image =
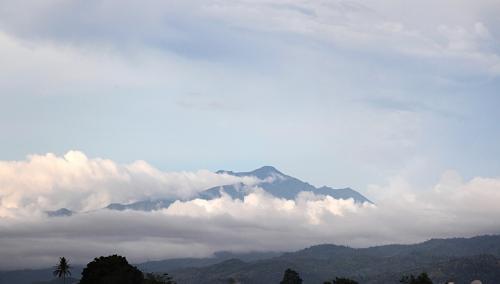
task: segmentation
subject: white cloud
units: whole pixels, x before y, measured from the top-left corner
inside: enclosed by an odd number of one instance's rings
[[[278,222],[283,219],[289,219],[297,221],[301,223],[317,225],[322,223],[324,215],[342,216],[349,213],[356,212],[358,209],[366,207],[374,207],[370,204],[357,205],[351,200],[341,200],[335,199],[329,196],[316,196],[311,193],[304,192],[299,195],[296,200],[290,200],[275,198],[260,189],[258,189],[245,197],[244,200],[233,200],[229,195],[224,195],[220,198],[212,200],[208,200],[196,199],[191,201],[181,202],[176,202],[168,208],[164,210],[165,214],[173,216],[187,216],[197,218],[210,218],[226,215],[245,222],[251,222],[265,219],[269,222]]]
[[[244,181],[254,189],[244,200],[235,200],[226,195],[212,200],[177,201],[168,208],[152,212],[97,210],[82,213],[69,217],[49,218],[40,213],[40,209],[72,205],[81,209],[97,209],[112,201],[136,200],[154,196],[186,196],[215,184],[239,182],[236,178],[206,171],[174,173],[162,172],[143,162],[121,165],[106,159],[90,159],[80,152],[73,151],[60,158],[52,154],[30,156],[27,161],[0,162],[0,211],[3,215],[0,219],[0,253],[3,257],[0,263],[1,268],[51,265],[58,255],[66,255],[76,263],[84,263],[96,256],[111,253],[124,254],[135,262],[156,259],[191,256],[207,256],[218,250],[250,251],[293,250],[320,243],[332,243],[356,246],[420,241],[433,237],[471,236],[478,234],[500,233],[500,226],[497,220],[500,215],[500,179],[477,177],[465,182],[456,172],[446,172],[436,185],[427,189],[416,188],[401,178],[394,178],[385,186],[370,186],[370,196],[378,205],[356,204],[351,200],[339,200],[304,192],[294,200],[279,199],[269,195],[254,185],[254,179]]]
[[[78,211],[87,211],[102,208],[113,202],[127,203],[152,198],[188,198],[200,191],[215,186],[240,182],[250,184],[255,181],[250,178],[240,178],[224,174],[220,175],[206,170],[202,170],[195,172],[163,172],[142,161],[137,161],[131,164],[121,165],[107,159],[95,158],[90,160],[83,152],[70,151],[62,157],[51,154],[29,156],[26,161],[0,161],[0,217],[22,215],[26,214],[25,210],[32,212],[42,212],[46,210],[54,210],[64,207]]]

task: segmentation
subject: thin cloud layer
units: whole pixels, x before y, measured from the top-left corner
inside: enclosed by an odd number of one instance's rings
[[[500,224],[497,218],[500,214],[500,179],[479,177],[464,182],[456,172],[446,172],[434,187],[426,189],[414,188],[402,178],[394,178],[385,186],[371,186],[369,190],[376,204],[357,204],[350,200],[337,200],[327,196],[316,196],[310,193],[302,193],[294,200],[277,199],[256,186],[253,179],[243,180],[253,190],[243,200],[233,199],[227,195],[211,200],[196,199],[176,202],[166,209],[150,212],[99,210],[87,211],[68,217],[50,218],[39,212],[47,206],[74,206],[83,210],[100,208],[109,201],[132,200],[155,196],[186,196],[215,184],[241,182],[239,178],[202,171],[194,173],[164,173],[141,161],[122,166],[110,160],[89,158],[80,152],[73,151],[60,158],[52,154],[31,156],[25,161],[0,162],[0,201],[2,216],[0,220],[0,251],[2,268],[39,267],[49,266],[59,255],[65,255],[76,263],[85,263],[96,256],[112,253],[124,254],[134,262],[188,256],[197,257],[208,256],[219,250],[247,251],[292,250],[320,243],[333,243],[354,246],[365,246],[397,242],[404,243],[420,241],[433,237],[450,237],[500,233]]]
[[[87,46],[101,45],[118,49],[132,50],[147,46],[189,57],[215,59],[253,53],[244,43],[260,45],[266,41],[256,40],[252,35],[269,33],[283,37],[303,37],[308,40],[316,40],[326,44],[372,53],[396,52],[406,55],[435,60],[439,57],[444,62],[451,62],[457,67],[461,66],[484,75],[500,76],[500,58],[495,47],[498,42],[495,32],[489,30],[499,23],[494,14],[500,10],[494,1],[422,1],[401,5],[398,1],[388,0],[365,2],[343,0],[333,1],[243,1],[147,1],[143,2],[106,0],[102,1],[44,1],[32,3],[5,2],[0,7],[0,28],[19,37],[31,39],[47,39],[51,41]],[[249,40],[238,34],[244,31],[254,39]]]

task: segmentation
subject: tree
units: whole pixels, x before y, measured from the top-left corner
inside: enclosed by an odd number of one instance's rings
[[[284,272],[283,280],[279,283],[282,284],[301,284],[302,282],[302,280],[297,272],[289,268]]]
[[[114,255],[96,258],[93,261],[87,264],[82,273],[82,277],[79,283],[82,284],[142,284],[144,277],[141,271],[129,264],[125,257]]]
[[[59,278],[61,278],[63,279],[63,283],[66,283],[66,276],[71,274],[70,270],[71,268],[67,261],[65,257],[60,257],[58,265],[57,264],[54,268],[53,275]]]
[[[324,282],[324,284],[358,284],[358,282],[347,278],[339,278],[337,276],[334,280],[330,281]]]
[[[426,272],[422,273],[416,277],[413,275],[404,275],[400,281],[400,283],[409,284],[433,284],[432,280],[431,280],[427,274]]]
[[[151,273],[147,273],[143,282],[141,283],[146,284],[175,284],[175,281],[166,273],[160,275],[160,274]]]

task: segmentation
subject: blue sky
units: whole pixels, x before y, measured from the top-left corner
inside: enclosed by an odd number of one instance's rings
[[[62,253],[73,263],[86,263],[98,255],[121,253],[134,262],[156,259],[208,256],[216,251],[295,250],[322,242],[358,246],[415,242],[437,237],[462,237],[500,233],[497,219],[500,214],[500,97],[500,4],[498,0],[479,1],[461,0],[424,1],[276,0],[217,0],[213,1],[43,0],[39,1],[0,1],[0,241],[0,269],[52,266]],[[100,210],[112,203],[128,203],[153,198],[186,198],[213,186],[242,182],[237,178],[210,172],[220,169],[246,171],[270,164],[285,173],[319,186],[352,187],[365,195],[376,204],[362,204],[304,192],[291,201],[270,196],[249,181],[249,193],[243,200],[226,197],[178,201],[170,206],[153,212]],[[65,207],[77,213],[67,218],[48,218],[46,211]]]
[[[267,164],[317,185],[350,186],[364,191],[368,185],[382,183],[393,177],[403,177],[417,184],[433,184],[444,171],[454,169],[467,178],[478,176],[498,176],[500,148],[499,99],[500,76],[499,21],[500,5],[496,1],[421,1],[411,3],[395,1],[161,1],[53,1],[30,2],[3,1],[0,9],[0,159],[19,160],[30,154],[52,152],[61,155],[72,149],[83,151],[90,157],[103,157],[125,163],[144,160],[163,170],[231,169],[248,170]]]

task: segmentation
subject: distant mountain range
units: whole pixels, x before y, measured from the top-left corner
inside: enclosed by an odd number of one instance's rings
[[[257,185],[270,194],[278,198],[291,199],[295,199],[300,192],[311,192],[317,195],[321,195],[330,196],[337,199],[352,199],[357,203],[372,202],[360,193],[350,188],[335,189],[330,187],[325,186],[317,188],[308,183],[283,173],[271,166],[265,166],[249,172],[217,171],[218,174],[227,174],[240,177],[257,177],[260,181]],[[208,200],[220,197],[223,191],[234,199],[243,199],[245,195],[250,194],[249,189],[242,186],[242,184],[233,184],[214,187],[204,190],[194,197]],[[114,203],[107,206],[106,209],[117,210],[132,210],[151,211],[166,208],[177,199],[157,199],[155,200],[145,200],[127,204]]]
[[[321,195],[330,196],[336,199],[353,199],[356,203],[372,202],[358,192],[350,188],[335,189],[330,187],[325,186],[317,188],[308,183],[283,173],[271,166],[265,166],[250,172],[219,171],[216,173],[224,173],[240,177],[254,176],[263,181],[258,185],[273,196],[286,199],[295,199],[300,192],[311,192],[317,195]],[[202,192],[199,196],[205,199],[208,199],[220,197],[220,192],[223,191],[228,194],[233,198],[237,198],[241,199],[248,193],[236,185],[226,185],[228,186],[215,187]]]
[[[318,188],[308,183],[283,173],[271,166],[265,166],[249,172],[217,171],[218,174],[227,174],[240,177],[257,177],[260,181],[257,185],[268,193],[278,198],[282,198],[290,200],[295,199],[300,192],[311,192],[317,195],[330,196],[336,199],[351,199],[355,202],[360,204],[365,202],[372,203],[370,200],[358,192],[350,188],[343,188],[337,189],[325,186]],[[224,193],[229,195],[234,199],[242,199],[253,190],[240,184],[224,185],[218,186],[204,190],[191,199],[199,198],[207,200],[218,198]],[[110,204],[104,209],[116,210],[121,211],[126,210],[149,211],[159,210],[167,207],[177,200],[172,198],[162,198],[164,199],[143,200],[127,204],[117,203]],[[76,213],[66,208],[62,208],[54,211],[47,211],[48,216],[53,217],[57,217],[70,216]]]
[[[397,284],[403,274],[427,272],[435,283],[444,283],[449,280],[458,283],[469,283],[477,278],[486,283],[500,283],[500,235],[469,238],[435,239],[412,245],[389,245],[358,249],[328,244],[315,246],[291,253],[249,253],[243,254],[219,253],[210,258],[187,258],[148,262],[136,265],[144,272],[169,272],[179,284],[201,283],[228,283],[230,278],[245,284],[264,283],[279,283],[285,269],[291,268],[299,272],[305,283],[319,283],[339,277],[348,277],[367,284]],[[40,283],[53,280],[52,269],[42,269],[38,270],[24,270],[0,272],[0,284],[27,284]],[[72,276],[77,277],[81,274],[82,267],[74,266]]]
[[[246,284],[269,283],[279,283],[285,269],[291,268],[299,272],[305,283],[320,283],[340,277],[346,277],[356,280],[360,283],[375,284],[397,284],[404,274],[418,274],[424,271],[428,273],[435,283],[444,283],[449,280],[458,283],[469,283],[477,278],[486,283],[500,283],[500,236],[482,236],[468,239],[461,238],[449,239],[435,239],[413,245],[390,245],[357,249],[334,245],[319,245],[295,252],[285,253],[280,256],[263,260],[248,262],[238,259],[233,259],[206,267],[177,269],[168,272],[181,284],[202,283],[228,283],[228,279],[233,279]]]

